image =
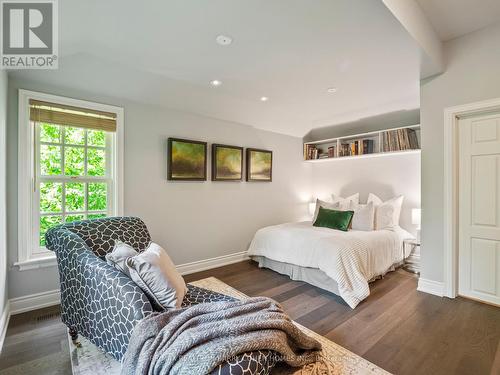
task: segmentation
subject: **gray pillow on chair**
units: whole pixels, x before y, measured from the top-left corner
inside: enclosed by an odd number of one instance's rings
[[[187,288],[184,280],[177,270],[167,253],[162,247],[152,241],[146,250],[132,257],[126,258],[126,266],[127,272],[130,277],[148,296],[153,301],[160,307],[166,309],[180,307],[187,290]]]
[[[113,249],[111,253],[106,254],[105,258],[107,263],[117,269],[129,276],[128,271],[126,267],[126,262],[127,258],[135,256],[138,254],[134,248],[127,244],[120,241],[116,241]]]

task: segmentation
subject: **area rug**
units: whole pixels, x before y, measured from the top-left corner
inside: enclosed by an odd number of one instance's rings
[[[366,360],[303,326],[297,323],[295,323],[303,332],[319,341],[322,345],[322,361],[309,365],[299,369],[293,369],[286,367],[280,367],[274,370],[271,374],[285,375],[320,375],[369,374],[380,375],[389,373]],[[71,339],[68,336],[68,341],[70,346],[71,360],[73,375],[118,375],[120,372],[120,363],[107,354],[102,351],[83,337],[80,337],[81,347],[77,348],[71,343]],[[212,276],[211,277],[193,282],[190,284],[200,287],[211,290],[240,299],[247,298],[247,296]]]

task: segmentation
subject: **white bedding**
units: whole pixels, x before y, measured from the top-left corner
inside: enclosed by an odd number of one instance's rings
[[[368,281],[377,276],[385,274],[394,264],[402,261],[402,241],[412,235],[398,227],[393,230],[361,231],[350,231],[346,232],[325,228],[312,226],[311,222],[302,222],[298,223],[289,223],[267,227],[258,230],[251,243],[248,252],[248,256],[262,256],[277,261],[284,262],[304,267],[309,267],[319,269],[337,282],[340,295],[352,309],[370,294]]]

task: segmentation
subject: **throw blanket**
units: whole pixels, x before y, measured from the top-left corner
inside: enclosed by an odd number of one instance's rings
[[[151,374],[184,374],[189,375],[206,374],[223,362],[242,353],[260,350],[273,350],[280,359],[291,366],[297,367],[314,362],[319,358],[320,343],[301,332],[284,312],[278,303],[266,297],[257,297],[238,301],[205,303],[152,315],[140,321],[134,329],[122,366],[122,375]]]

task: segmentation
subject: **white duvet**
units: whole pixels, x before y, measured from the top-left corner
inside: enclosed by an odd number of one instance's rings
[[[325,228],[312,226],[311,222],[301,222],[299,223],[289,223],[267,227],[258,230],[251,243],[248,252],[248,256],[262,256],[275,261],[284,262],[300,266],[319,269],[337,282],[340,295],[352,309],[370,294],[368,281],[377,276],[385,274],[395,264],[402,261],[402,240],[413,236],[399,227],[393,230],[361,231],[350,231],[346,232]]]

